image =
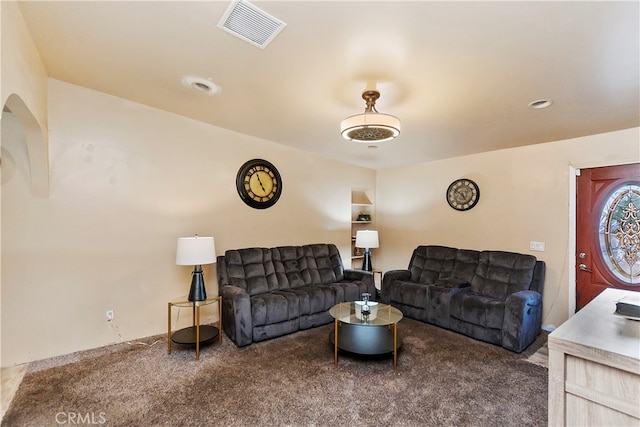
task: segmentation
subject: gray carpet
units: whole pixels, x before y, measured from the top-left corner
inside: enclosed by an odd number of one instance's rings
[[[364,358],[342,353],[337,367],[333,363],[333,349],[328,340],[332,324],[238,349],[225,335],[222,345],[216,343],[202,349],[200,361],[194,361],[194,350],[175,346],[171,355],[167,355],[166,337],[151,337],[142,345],[120,344],[32,364],[2,422],[2,426],[51,426],[61,421],[71,424],[68,417],[89,423],[113,426],[342,426],[547,426],[547,369],[525,360],[546,343],[546,334],[542,334],[526,352],[519,354],[426,324],[405,318],[397,326],[404,342],[398,357],[398,369],[394,373],[391,357]]]

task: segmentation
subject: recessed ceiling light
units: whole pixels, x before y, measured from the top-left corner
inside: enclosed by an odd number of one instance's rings
[[[553,102],[551,100],[547,99],[541,99],[532,102],[528,104],[529,107],[533,109],[543,109],[547,108],[551,106]]]
[[[221,88],[215,84],[215,83],[208,79],[203,78],[194,76],[184,76],[181,83],[185,86],[206,94],[209,95],[214,95],[220,92]]]

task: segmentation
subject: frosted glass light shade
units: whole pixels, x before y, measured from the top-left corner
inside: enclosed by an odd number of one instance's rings
[[[355,246],[361,248],[379,248],[379,243],[378,232],[370,230],[360,230],[356,232],[356,239]]]
[[[176,265],[198,265],[211,264],[216,262],[216,257],[215,246],[213,237],[203,237],[196,236],[192,237],[188,237],[178,238],[176,256]]]
[[[364,113],[348,117],[341,122],[341,135],[346,139],[352,141],[366,143],[386,141],[397,137],[400,133],[400,120],[396,117],[388,114],[371,112]]]

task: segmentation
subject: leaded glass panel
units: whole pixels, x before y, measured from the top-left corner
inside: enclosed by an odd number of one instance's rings
[[[599,240],[602,257],[607,267],[616,278],[628,284],[640,284],[640,185],[632,184],[627,184],[613,191],[605,203],[599,220]]]

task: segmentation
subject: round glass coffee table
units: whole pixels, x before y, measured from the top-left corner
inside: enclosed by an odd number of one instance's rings
[[[393,353],[393,365],[395,370],[397,366],[397,351],[401,345],[401,341],[397,334],[397,324],[403,317],[402,312],[392,306],[376,302],[369,302],[369,314],[362,311],[362,301],[338,303],[329,310],[330,315],[335,319],[334,326],[334,331],[330,334],[329,338],[334,347],[334,362],[338,363],[338,349],[357,354],[366,355],[373,355]]]

